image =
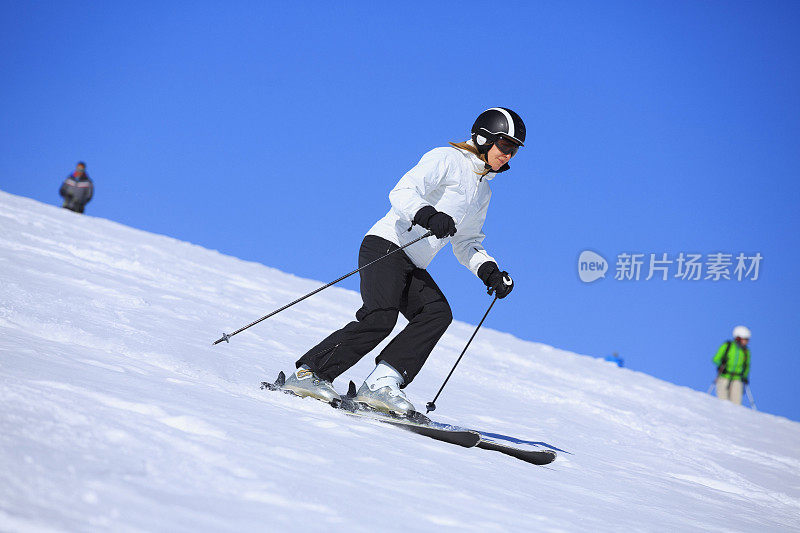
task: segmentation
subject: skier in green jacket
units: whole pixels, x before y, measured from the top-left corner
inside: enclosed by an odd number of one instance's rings
[[[750,352],[748,346],[751,333],[747,326],[735,326],[733,333],[734,341],[727,341],[721,345],[713,359],[718,371],[716,383],[717,398],[730,401],[741,406],[744,387],[749,383],[750,361]]]

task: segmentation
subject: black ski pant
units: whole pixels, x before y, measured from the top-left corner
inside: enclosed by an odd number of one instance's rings
[[[403,376],[405,387],[414,379],[436,344],[452,321],[451,309],[444,295],[426,270],[416,267],[403,251],[398,251],[360,272],[361,280],[360,287],[363,305],[356,313],[356,320],[330,335],[295,362],[298,368],[305,364],[322,379],[332,381],[372,350],[392,332],[400,312],[410,322],[376,357],[376,364],[384,360]],[[366,235],[359,250],[359,267],[364,265],[399,247],[381,237]]]

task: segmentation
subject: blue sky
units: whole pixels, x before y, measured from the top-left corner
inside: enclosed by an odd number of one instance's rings
[[[484,244],[516,280],[514,293],[494,307],[485,325],[568,350],[598,356],[618,351],[630,368],[705,392],[714,374],[711,356],[737,323],[753,330],[752,388],[760,409],[800,420],[800,403],[793,392],[800,368],[794,336],[800,327],[798,265],[800,138],[800,4],[793,2],[509,2],[491,5],[484,2],[385,4],[376,3],[154,2],[121,3],[2,2],[0,12],[9,23],[0,37],[0,67],[5,76],[0,101],[0,189],[58,205],[57,187],[79,158],[86,161],[97,192],[86,213],[188,241],[325,283],[354,268],[361,237],[388,208],[388,191],[427,149],[466,139],[475,116],[490,106],[515,109],[527,122],[528,143],[511,162],[512,171],[495,179]],[[673,259],[680,253],[763,255],[758,281],[614,280],[614,263],[620,253],[667,254]],[[490,302],[480,281],[458,263],[447,248],[429,269],[450,300],[456,319],[477,323]],[[587,285],[577,277],[577,256],[588,248],[612,263],[608,277]],[[237,324],[209,324],[209,341],[221,331]],[[342,284],[356,290],[356,278]]]

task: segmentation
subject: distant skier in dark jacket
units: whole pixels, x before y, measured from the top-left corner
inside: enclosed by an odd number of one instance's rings
[[[67,176],[60,189],[60,196],[64,199],[62,207],[78,213],[83,213],[86,205],[92,198],[94,190],[92,181],[86,172],[86,164],[82,161],[77,163],[76,170]]]
[[[482,231],[491,195],[489,180],[509,168],[508,162],[523,145],[526,133],[522,118],[507,108],[492,108],[480,114],[473,126],[471,140],[434,149],[425,154],[416,166],[406,173],[388,195],[392,209],[367,232],[359,252],[359,266],[363,266],[431,231],[434,235],[387,257],[360,272],[363,306],[356,312],[356,319],[330,335],[296,361],[297,370],[288,376],[284,387],[301,396],[309,396],[330,402],[340,399],[331,382],[372,350],[392,332],[399,314],[403,314],[410,323],[375,357],[376,367],[357,391],[356,401],[382,411],[408,415],[414,408],[402,390],[413,380],[452,320],[451,309],[444,295],[426,269],[436,254],[450,242],[457,259],[502,299],[514,288],[512,279],[484,249]]]
[[[717,397],[741,405],[744,387],[749,383],[750,363],[750,352],[748,345],[751,334],[750,330],[744,326],[736,326],[733,331],[734,341],[727,341],[721,345],[713,359],[714,364],[717,365],[718,375],[716,382]]]

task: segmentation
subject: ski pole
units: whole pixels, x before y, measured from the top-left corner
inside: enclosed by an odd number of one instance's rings
[[[749,384],[745,384],[745,390],[752,409],[757,411],[756,404],[755,404],[753,396]]]
[[[307,294],[288,304],[256,320],[249,324],[238,329],[230,334],[223,333],[221,338],[213,342],[212,345],[216,345],[224,341],[229,343],[230,338],[272,316],[329,287],[375,263],[398,251],[403,249],[417,242],[433,235],[433,231],[428,231],[427,233],[396,249],[391,251],[380,257],[361,267]]]
[[[498,298],[496,294],[495,297],[481,320],[467,343],[450,372],[432,401],[426,404],[426,414],[436,409],[435,402],[438,398],[446,384],[452,375],[456,367],[465,353],[468,347],[477,333],[490,311],[494,304]]]

